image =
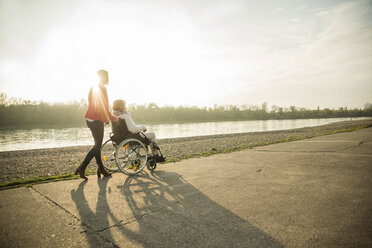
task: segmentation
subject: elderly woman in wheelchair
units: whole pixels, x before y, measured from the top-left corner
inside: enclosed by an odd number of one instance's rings
[[[149,170],[155,170],[157,162],[164,162],[165,160],[156,141],[156,135],[152,132],[147,132],[146,127],[140,125],[136,125],[127,111],[125,101],[121,100],[115,100],[112,107],[114,116],[118,118],[118,121],[112,123],[112,133],[109,140],[104,144],[102,151],[101,149],[104,165],[106,168],[112,171],[119,169],[126,174],[135,174],[141,171],[146,164]],[[110,152],[109,146],[114,146],[114,152]],[[117,167],[111,162],[115,161]]]

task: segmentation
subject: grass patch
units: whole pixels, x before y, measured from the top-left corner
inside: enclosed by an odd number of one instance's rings
[[[285,139],[276,140],[268,142],[263,142],[255,144],[250,144],[219,150],[215,147],[213,147],[207,152],[200,153],[187,155],[179,158],[172,157],[168,158],[164,164],[173,163],[178,162],[182,160],[193,158],[205,157],[217,154],[224,153],[228,153],[250,149],[257,147],[281,143],[294,141],[307,139],[322,136],[333,134],[341,133],[350,132],[366,128],[372,127],[372,123],[367,125],[344,129],[340,129],[325,131],[319,134],[314,134],[314,135],[294,137]],[[70,180],[79,178],[80,177],[71,173],[53,176],[39,177],[19,179],[10,181],[6,183],[0,184],[0,190],[2,190],[19,187],[29,187],[36,184],[46,183],[59,181],[66,180]],[[86,175],[92,175],[96,173],[96,170],[90,170],[86,171]]]
[[[66,174],[56,175],[54,176],[36,177],[20,179],[13,180],[6,183],[0,184],[0,190],[11,189],[11,188],[22,187],[31,187],[32,185],[44,183],[45,183],[68,180],[77,179],[79,178],[79,176],[72,173],[68,173]],[[86,175],[92,175],[96,173],[96,170],[91,170],[86,172]]]

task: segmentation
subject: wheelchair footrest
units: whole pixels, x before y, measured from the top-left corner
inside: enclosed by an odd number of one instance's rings
[[[160,155],[161,156],[157,155],[152,155],[154,156],[150,156],[149,159],[152,159],[156,161],[157,162],[165,162],[166,160],[166,158],[164,156]]]

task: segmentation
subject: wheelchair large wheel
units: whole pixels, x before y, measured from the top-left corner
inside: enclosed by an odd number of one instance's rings
[[[110,139],[109,139],[102,145],[101,150],[101,156],[103,164],[103,165],[107,170],[112,171],[117,171],[119,170],[116,163],[116,156],[115,158],[116,150],[116,146],[114,142]]]
[[[147,150],[144,144],[138,140],[132,138],[122,141],[118,146],[116,152],[116,163],[118,168],[124,173],[128,175],[133,175],[138,173],[143,170],[146,165],[147,161]]]

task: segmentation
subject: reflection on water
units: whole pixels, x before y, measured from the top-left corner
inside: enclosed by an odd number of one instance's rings
[[[202,123],[170,124],[146,125],[149,131],[154,131],[159,139],[165,138],[197,136],[232,133],[255,132],[290,129],[313,126],[322,125],[342,121],[363,119],[367,118],[331,118],[327,119],[312,119],[290,120],[273,120],[251,121],[208,122]],[[93,140],[90,131],[86,126],[81,128],[35,129],[0,130],[0,151],[21,150],[57,147],[85,145],[93,145]],[[111,131],[110,126],[105,126],[105,140]]]

